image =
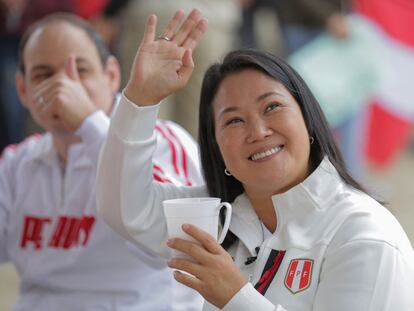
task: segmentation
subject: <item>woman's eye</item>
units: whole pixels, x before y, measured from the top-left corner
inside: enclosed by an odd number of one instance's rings
[[[278,103],[271,103],[266,107],[265,112],[269,112],[275,109],[280,106]]]
[[[241,122],[243,121],[239,118],[233,118],[229,120],[224,124],[229,125],[236,124]]]

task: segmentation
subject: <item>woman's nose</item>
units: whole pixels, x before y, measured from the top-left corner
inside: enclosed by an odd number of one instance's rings
[[[247,142],[251,143],[253,142],[262,140],[271,135],[273,132],[270,126],[265,121],[261,120],[256,120],[250,124],[248,131],[247,140]]]

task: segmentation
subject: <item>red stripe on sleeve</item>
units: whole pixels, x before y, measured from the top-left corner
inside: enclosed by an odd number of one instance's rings
[[[32,135],[25,138],[24,140],[17,144],[11,144],[7,146],[3,149],[3,151],[0,150],[0,161],[4,156],[4,155],[6,152],[15,151],[18,147],[23,145],[29,141],[34,140],[38,140],[43,136],[40,134],[36,133]]]
[[[166,127],[168,132],[175,140],[179,146],[181,151],[182,159],[182,167],[186,181],[186,185],[191,186],[192,184],[192,183],[189,178],[188,174],[187,161],[187,154],[185,149],[181,143],[181,142],[176,136],[170,127],[166,124],[165,123],[165,127]]]
[[[157,164],[153,164],[153,166],[154,170],[158,171],[163,174],[164,174],[164,172],[162,168],[158,165]]]
[[[175,173],[179,176],[179,172],[177,164],[177,157],[174,143],[172,141],[166,134],[159,125],[156,125],[155,128],[167,142],[169,144],[171,153],[172,160],[172,164],[174,168]]]
[[[164,178],[159,175],[155,173],[153,173],[153,176],[154,180],[155,180],[162,183],[171,183],[171,182],[168,178]]]

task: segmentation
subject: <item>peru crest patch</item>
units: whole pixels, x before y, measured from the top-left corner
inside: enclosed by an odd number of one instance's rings
[[[294,294],[302,291],[306,289],[310,286],[311,281],[313,264],[313,260],[309,259],[295,259],[291,260],[286,274],[284,283],[287,288]]]

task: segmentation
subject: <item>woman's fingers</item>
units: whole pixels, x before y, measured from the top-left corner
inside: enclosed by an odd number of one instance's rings
[[[198,23],[188,35],[184,42],[182,46],[187,49],[193,49],[196,47],[200,40],[202,36],[206,31],[208,27],[208,21],[205,19],[201,19]]]
[[[196,226],[188,224],[184,224],[182,227],[183,231],[192,237],[200,243],[209,253],[216,254],[221,254],[224,250],[215,238],[205,231],[201,229]]]
[[[164,31],[161,37],[172,39],[179,25],[182,21],[182,20],[185,15],[184,11],[182,10],[178,10],[173,17],[169,22]]]
[[[182,226],[185,233],[186,233],[195,239],[209,252],[213,254],[220,254],[225,251],[224,250],[214,237],[209,234],[205,231],[195,226],[188,224],[186,224]]]
[[[142,42],[145,44],[147,44],[153,42],[155,39],[156,27],[157,19],[156,15],[150,15],[147,20],[145,28]]]
[[[154,14],[148,17],[142,41],[136,55],[129,82],[125,88],[125,95],[132,101],[141,105],[152,105],[160,101],[174,92],[184,87],[188,82],[193,71],[194,65],[191,55],[192,50],[196,46],[207,27],[207,22],[201,18],[201,11],[193,10],[184,21],[184,12],[181,10],[176,12],[165,29],[161,37],[156,38],[156,27],[157,19]]]
[[[198,263],[194,261],[190,261],[189,259],[175,258],[174,258],[168,261],[168,267],[179,270],[187,272],[196,277],[200,278],[202,271],[202,266]]]
[[[201,11],[195,9],[191,11],[191,12],[178,30],[177,29],[179,25],[182,21],[185,15],[184,11],[182,10],[177,11],[173,17],[169,22],[160,38],[171,39],[177,46],[181,46],[187,49],[194,49],[197,45],[208,26],[208,21],[202,17]]]
[[[213,236],[193,225],[186,224],[182,226],[184,232],[194,238],[198,242],[192,242],[181,239],[172,239],[167,242],[168,246],[189,255],[195,262],[189,260],[174,258],[167,263],[170,268],[182,270],[174,272],[174,276],[177,281],[197,291],[208,301],[221,309],[248,281],[236,266],[232,258],[218,243]]]
[[[189,256],[195,260],[195,261],[199,262],[203,261],[201,260],[208,255],[208,253],[199,243],[185,240],[178,238],[174,238],[176,239],[171,239],[167,241],[167,246],[171,248],[181,252]]]
[[[185,86],[189,79],[194,68],[194,63],[192,57],[192,51],[193,50],[189,49],[184,52],[184,54],[182,60],[182,65],[180,69],[178,70],[178,74],[182,80],[181,84]]]
[[[200,11],[196,9],[193,9],[179,29],[173,37],[172,41],[178,45],[178,46],[182,46],[184,42],[187,38],[188,36],[193,30],[197,25],[201,19],[202,16]]]
[[[199,292],[201,292],[201,291],[203,287],[203,282],[197,278],[193,276],[189,275],[179,271],[174,271],[174,276],[175,280],[176,280],[184,285],[193,289]]]

